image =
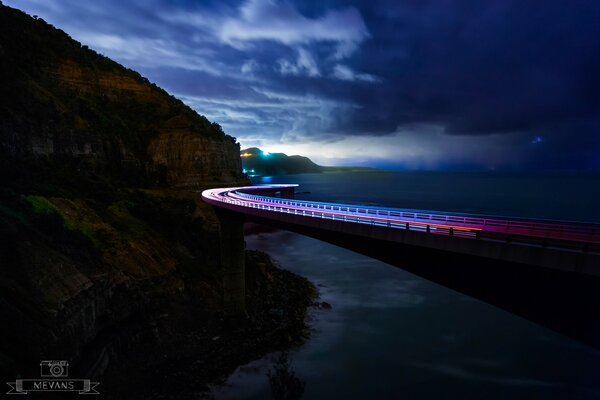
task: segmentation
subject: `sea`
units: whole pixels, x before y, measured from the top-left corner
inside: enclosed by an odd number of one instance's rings
[[[247,248],[268,252],[281,267],[307,278],[319,287],[320,300],[331,304],[331,309],[313,309],[308,317],[312,335],[304,345],[289,352],[291,371],[305,384],[303,399],[529,399],[600,399],[600,351],[503,310],[424,279],[401,269],[336,246],[284,230],[256,230],[245,238]],[[298,198],[322,201],[567,221],[600,222],[600,173],[583,171],[562,172],[436,171],[348,171],[326,173],[254,177],[254,183],[298,183]],[[276,353],[238,368],[222,386],[212,388],[216,400],[234,399],[261,400],[272,398],[267,373],[275,367]]]

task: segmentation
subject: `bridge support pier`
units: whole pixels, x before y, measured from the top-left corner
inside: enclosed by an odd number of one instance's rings
[[[226,210],[214,208],[220,223],[220,254],[223,291],[224,313],[228,316],[246,316],[245,301],[245,245],[243,228],[244,224],[244,216],[240,214]]]

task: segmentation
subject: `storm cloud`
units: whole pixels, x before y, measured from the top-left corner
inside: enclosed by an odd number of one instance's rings
[[[259,146],[269,150],[305,154],[324,164],[359,164],[407,168],[600,168],[600,2],[594,1],[427,0],[303,1],[279,0],[213,1],[151,0],[81,2],[77,0],[4,0],[6,4],[41,17],[92,48],[140,72],[222,126],[245,146]]]

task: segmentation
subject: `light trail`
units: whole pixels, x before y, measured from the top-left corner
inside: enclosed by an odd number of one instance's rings
[[[600,225],[571,222],[533,220],[432,211],[391,208],[320,202],[273,197],[262,195],[267,192],[274,193],[281,190],[292,190],[299,185],[261,185],[230,188],[221,188],[205,190],[201,196],[208,202],[217,206],[226,204],[231,208],[243,213],[245,208],[262,210],[270,219],[277,219],[277,215],[271,213],[292,214],[308,218],[317,218],[356,223],[442,235],[446,235],[477,239],[527,242],[529,238],[534,239],[533,244],[545,246],[554,244],[546,241],[562,241],[580,243],[600,244]]]

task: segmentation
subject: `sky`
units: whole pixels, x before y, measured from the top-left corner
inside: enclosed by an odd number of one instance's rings
[[[375,0],[348,1],[328,0],[232,0],[3,0],[5,4],[39,16],[89,47],[139,72],[211,120],[217,122],[245,148],[256,146],[268,151],[309,156],[321,165],[366,165],[404,169],[600,169],[600,1],[556,0]]]

